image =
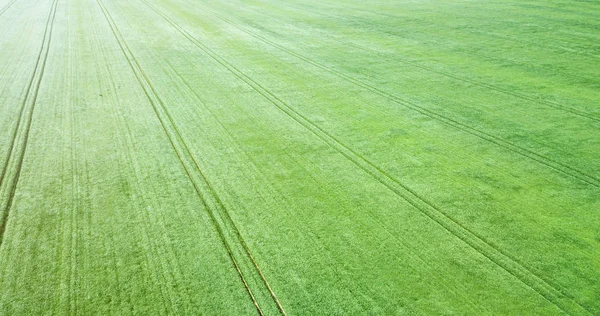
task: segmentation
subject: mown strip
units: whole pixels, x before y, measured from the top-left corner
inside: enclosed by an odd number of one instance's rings
[[[54,0],[52,7],[47,20],[41,47],[37,59],[35,68],[27,87],[25,96],[20,108],[18,118],[18,122],[13,131],[10,144],[7,153],[6,164],[4,165],[0,174],[0,212],[1,216],[0,229],[0,247],[2,246],[3,238],[9,218],[10,210],[16,190],[28,142],[29,134],[33,119],[33,115],[38,94],[43,77],[52,37],[52,33],[58,0]]]

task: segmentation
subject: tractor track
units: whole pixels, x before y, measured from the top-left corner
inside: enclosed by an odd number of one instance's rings
[[[420,256],[414,248],[410,246],[401,238],[391,232],[390,228],[379,219],[376,215],[369,211],[370,218],[382,228],[392,238],[397,241],[399,245],[411,253],[409,256],[415,260],[419,261],[423,265],[429,267],[435,274],[437,279],[447,291],[459,295],[456,291],[447,284],[446,278],[442,275],[425,259]],[[238,152],[244,156],[250,163],[247,165],[257,174],[263,175],[261,169],[258,167],[259,165],[250,154],[243,149],[241,145],[232,133],[221,123],[219,121],[216,115],[208,107],[207,110],[216,123],[236,146]],[[167,61],[168,67],[175,75],[190,91],[198,100],[200,103],[200,97],[194,89],[180,73]],[[280,190],[270,186],[269,185],[269,179],[263,177],[263,180],[270,189],[270,190],[278,193],[274,194],[279,197],[275,203],[278,205],[283,205],[290,202],[285,199],[284,194],[280,192]],[[470,300],[463,301],[470,306],[474,312],[476,305]],[[261,119],[260,117],[255,117],[257,121]],[[317,184],[317,179],[313,181]],[[265,127],[264,123],[261,124]],[[295,159],[290,157],[291,160]],[[415,268],[412,264],[411,267]]]
[[[470,126],[455,119],[448,117],[382,90],[376,87],[312,60],[302,55],[292,51],[261,36],[239,26],[212,11],[215,16],[229,24],[264,42],[269,45],[279,49],[316,67],[326,71],[336,76],[374,93],[388,100],[412,110],[481,139],[499,146],[542,164],[551,169],[579,180],[595,187],[600,188],[600,178],[594,176],[563,163],[550,158],[496,136]]]
[[[4,235],[9,218],[11,208],[14,198],[23,163],[33,119],[33,115],[45,69],[50,47],[58,0],[53,1],[50,12],[47,19],[41,46],[32,76],[27,86],[26,92],[18,114],[18,120],[13,130],[10,144],[7,153],[6,159],[0,175],[0,210],[1,214],[0,231],[0,247],[2,246]]]
[[[332,135],[312,122],[254,80],[195,38],[178,24],[163,13],[150,5],[144,0],[140,0],[147,4],[200,49],[247,84],[264,97],[273,105],[362,169],[389,189],[439,225],[511,275],[566,313],[591,312],[577,302],[559,286],[537,275],[511,255],[501,250],[483,237],[466,227],[419,194],[397,180],[380,168],[341,142]]]
[[[387,60],[398,62],[407,65],[444,76],[456,80],[471,84],[494,91],[520,99],[532,102],[559,110],[594,121],[600,122],[600,117],[590,113],[583,111],[555,102],[541,99],[530,96],[526,94],[508,90],[498,86],[484,82],[456,75],[446,71],[439,70],[433,67],[425,66],[418,62],[412,61],[402,58],[394,58],[379,51],[332,35],[320,29],[319,30],[320,34],[342,44],[351,46],[364,51],[376,54]],[[270,18],[275,19],[284,23],[288,23],[276,16],[269,15]],[[253,8],[249,10],[258,11]],[[266,14],[263,12],[259,12],[259,14]]]
[[[0,10],[0,16],[2,16],[14,3],[18,0],[13,0],[10,2],[1,9]]]
[[[478,35],[486,35],[497,39],[534,46],[540,49],[558,52],[561,53],[576,54],[585,57],[600,58],[600,56],[595,54],[576,50],[568,48],[562,46],[544,45],[539,42],[516,39],[515,37],[507,36],[495,33],[487,33],[477,30],[468,30],[467,33]],[[399,19],[404,18],[401,16],[368,10],[364,10],[364,8],[351,7],[350,9],[356,12],[366,13],[372,16],[385,16],[391,19]],[[284,4],[288,7],[307,12],[316,13],[316,12],[305,8],[293,7],[290,3]],[[463,20],[468,16],[458,16],[455,18]],[[594,28],[594,25],[585,25],[589,28]],[[335,7],[330,7],[330,11],[335,11]],[[539,16],[533,16],[538,19],[543,19]],[[473,19],[472,15],[467,17]],[[430,33],[424,33],[430,35]]]
[[[243,284],[259,314],[264,316],[264,312],[259,304],[238,261],[235,257],[231,244],[227,237],[223,226],[227,226],[252,263],[254,270],[249,273],[257,273],[265,284],[268,289],[280,312],[285,315],[285,311],[273,291],[255,260],[223,203],[217,195],[215,190],[200,167],[200,165],[185,142],[179,130],[153,85],[128,46],[116,24],[102,0],[97,1],[112,31],[136,78],[140,84],[170,142],[203,204],[207,209],[212,222]]]

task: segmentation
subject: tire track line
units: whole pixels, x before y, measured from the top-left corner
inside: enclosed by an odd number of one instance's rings
[[[565,54],[565,53],[572,54],[580,55],[581,56],[595,58],[595,59],[600,58],[600,55],[597,55],[583,51],[577,50],[568,46],[545,45],[541,44],[541,41],[525,40],[514,37],[515,36],[504,35],[492,32],[486,32],[478,30],[469,30],[468,33],[484,36],[494,37],[505,41],[518,43],[522,45],[534,46],[541,50],[543,50]],[[571,45],[575,43],[570,43],[560,39],[565,45]],[[540,17],[536,18],[544,19]]]
[[[387,60],[399,62],[408,65],[457,80],[475,85],[507,95],[513,96],[513,97],[543,105],[560,110],[598,122],[600,122],[600,117],[594,115],[585,111],[581,111],[577,109],[551,101],[539,99],[525,94],[512,91],[487,83],[452,74],[448,72],[436,69],[432,67],[425,66],[420,63],[399,58],[394,58],[374,49],[361,45],[355,43],[330,34],[322,29],[318,29],[322,35],[340,43],[351,46],[364,51],[374,53],[382,57]],[[270,18],[289,24],[288,22],[275,16],[269,15]],[[250,9],[264,15],[266,14],[253,8]]]
[[[117,89],[109,66],[110,62],[106,57],[106,53],[100,39],[99,27],[92,27],[92,32],[94,41],[91,46],[96,48],[93,53],[97,69],[102,69],[109,83],[108,88],[107,97],[110,100],[106,103],[115,122],[115,127],[123,123],[121,116],[117,114],[116,104],[118,104],[115,96]],[[122,276],[122,272],[119,268],[119,254],[118,250],[114,245],[119,242],[112,233],[107,247],[111,256],[110,260],[113,267],[113,277],[116,281],[116,297],[120,299],[112,306],[123,309],[127,307],[127,312],[136,315],[135,304],[131,304],[131,293],[122,289],[123,280],[127,278]],[[159,286],[160,290],[160,294],[164,302],[163,308],[168,310],[167,313],[174,313],[173,308],[173,299],[165,295],[163,286]],[[156,269],[159,265],[155,256],[150,257],[147,253],[145,256],[148,273],[158,279],[158,271],[152,273],[148,267],[152,266]],[[124,144],[122,128],[115,128],[115,132],[118,136],[117,147],[125,149],[130,146]],[[147,221],[143,221],[145,237],[146,245],[151,247],[148,239],[155,241],[148,232]],[[131,165],[130,151],[126,150],[118,150],[123,154],[119,157]],[[95,17],[92,12],[89,12],[91,25],[99,25],[93,22]],[[137,205],[138,198],[142,195],[135,194],[131,200]],[[140,212],[142,216],[147,215],[148,211],[144,208],[144,212]],[[72,87],[77,86],[73,82]],[[103,77],[100,72],[99,77]],[[159,235],[163,234],[160,231]]]
[[[514,144],[501,138],[475,128],[451,118],[427,109],[412,102],[408,101],[348,75],[312,60],[288,49],[244,28],[239,26],[217,14],[217,13],[211,10],[216,17],[250,35],[264,42],[312,65],[376,94],[395,103],[472,135],[483,140],[504,148],[530,159],[551,169],[579,180],[593,186],[600,188],[600,178],[590,175],[585,172],[555,160],[523,147]]]
[[[458,297],[462,297],[464,303],[470,306],[472,311],[475,311],[476,307],[482,308],[457,292],[448,284],[448,280],[438,270],[419,254],[417,250],[401,238],[393,233],[391,229],[372,211],[368,210],[367,212],[372,221],[378,225],[384,230],[389,237],[397,241],[400,246],[406,249],[413,260],[418,261],[424,266],[428,267],[438,281],[448,292],[452,293]],[[270,185],[270,180],[266,177],[258,166],[260,165],[243,147],[229,130],[217,119],[217,115],[213,113],[213,111],[207,107],[207,110],[218,125],[229,137],[230,140],[235,143],[239,154],[243,155],[250,163],[247,165],[257,174],[262,175],[262,179],[266,182],[267,191],[276,192],[274,197],[270,197],[269,201],[263,197],[264,202],[274,205],[282,205],[289,204],[289,200],[285,196],[280,190]],[[168,67],[201,103],[201,98],[195,90],[179,73],[177,69],[167,61]],[[312,179],[314,184],[318,186],[324,191],[326,191],[315,178],[310,175],[307,170],[303,167],[304,172]],[[295,161],[298,165],[302,165],[298,160],[289,155],[288,160]],[[410,265],[415,271],[419,271],[415,265]],[[257,121],[261,121],[261,116],[254,117]],[[241,107],[236,105],[239,111],[244,111]],[[266,123],[258,123],[265,127]],[[330,256],[330,260],[338,260]]]
[[[481,81],[469,79],[465,77],[458,76],[453,74],[430,67],[424,66],[419,63],[398,58],[391,58],[383,53],[351,42],[336,38],[333,38],[341,43],[353,46],[359,49],[375,53],[380,56],[382,56],[386,59],[398,62],[431,72],[457,80],[475,85],[507,95],[513,96],[513,97],[543,105],[579,116],[593,121],[600,122],[600,117],[598,117],[593,114],[551,101],[538,99],[522,93],[515,92],[490,84]]]
[[[154,9],[159,14],[204,52],[247,84],[276,107],[366,172],[404,200],[452,234],[467,244],[528,287],[535,291],[548,301],[567,313],[573,312],[578,314],[590,312],[577,302],[573,298],[557,285],[553,285],[547,280],[537,275],[511,255],[501,250],[483,237],[466,227],[426,199],[347,146],[323,129],[312,122],[244,73],[228,62],[198,40],[165,15]]]
[[[563,46],[549,45],[545,45],[540,42],[521,40],[516,39],[516,38],[495,33],[486,33],[482,31],[468,29],[470,30],[461,30],[461,31],[472,34],[488,36],[507,41],[535,46],[539,49],[544,50],[556,51],[556,52],[576,54],[587,57],[598,58],[600,56],[590,53],[580,51]],[[397,15],[384,13],[370,10],[366,10],[363,8],[353,7],[350,9],[356,12],[366,13],[375,17],[383,15],[392,19],[400,19],[403,17]],[[469,15],[460,15],[455,17],[462,20],[467,19],[477,19]],[[537,15],[533,17],[537,19],[545,19]],[[573,43],[566,42],[561,38],[560,40],[564,43],[571,44]],[[290,3],[285,5],[291,7]],[[485,20],[480,18],[479,21],[483,21]],[[305,11],[310,11],[306,9]]]
[[[9,217],[10,210],[15,194],[23,163],[33,119],[33,115],[41,84],[43,78],[51,41],[58,0],[54,0],[47,20],[40,50],[37,59],[33,74],[27,86],[26,92],[18,114],[18,120],[12,132],[12,139],[7,154],[6,162],[0,175],[0,210],[1,214],[0,231],[0,248],[2,245],[3,239]]]
[[[170,262],[169,258],[175,258],[170,247],[166,251],[161,251],[161,243],[165,244],[165,237],[167,234],[163,223],[159,223],[153,228],[150,223],[154,223],[158,221],[152,221],[150,213],[145,205],[155,205],[153,200],[150,204],[139,184],[143,182],[140,178],[141,173],[136,162],[137,161],[132,154],[135,147],[134,143],[134,138],[124,116],[122,114],[117,107],[119,103],[117,92],[118,91],[109,66],[110,61],[104,55],[105,52],[99,48],[102,53],[102,61],[100,65],[105,64],[104,70],[106,71],[110,89],[107,94],[110,101],[110,112],[116,124],[117,144],[123,150],[119,150],[122,154],[120,158],[133,170],[133,177],[135,182],[132,186],[133,195],[132,201],[138,208],[144,210],[140,213],[143,225],[143,233],[139,237],[143,242],[148,251],[145,257],[146,261],[146,268],[160,290],[160,295],[163,300],[164,315],[177,315],[181,314],[171,291],[165,290],[171,284],[175,284],[176,287],[183,288],[188,300],[190,297],[187,287],[183,286],[175,280],[170,269],[165,268]],[[125,299],[129,306],[129,312],[135,314],[135,304],[131,304],[131,297],[129,294]],[[157,254],[163,254],[168,251],[169,255],[156,255]],[[162,240],[157,237],[153,237],[153,235],[161,236]]]
[[[258,266],[241,235],[213,187],[210,183],[186,144],[172,118],[152,84],[134,56],[115,23],[102,0],[96,0],[103,12],[119,45],[143,90],[152,106],[159,121],[193,185],[197,193],[207,210],[213,224],[243,284],[259,314],[265,315],[258,302],[235,256],[231,245],[222,226],[228,226],[252,262],[256,271],[265,283],[268,284],[264,275]],[[280,312],[285,315],[285,311],[274,294],[271,288],[267,285],[275,301]]]
[[[115,81],[109,66],[110,62],[106,57],[106,50],[101,39],[101,33],[105,32],[107,28],[91,27],[91,38],[95,39],[92,45],[97,48],[92,51],[93,59],[97,64],[99,78],[106,78],[105,84],[100,80],[102,86],[109,89],[105,94],[107,100],[106,104],[115,123],[114,128],[116,137],[115,146],[119,148],[119,165],[128,166],[128,170],[134,170],[133,175],[134,181],[131,186],[132,194],[131,200],[138,208],[142,210],[139,214],[142,221],[140,238],[143,242],[146,252],[146,263],[149,273],[159,289],[164,308],[161,312],[167,315],[177,315],[181,314],[173,292],[168,289],[173,285],[182,289],[175,279],[172,270],[168,268],[170,255],[163,255],[169,251],[164,246],[165,237],[164,224],[158,220],[153,221],[150,213],[145,205],[155,205],[154,203],[150,203],[140,186],[141,181],[139,169],[131,149],[134,147],[130,131],[123,117],[119,115],[117,107],[119,103]],[[96,15],[90,11],[90,23],[95,26],[102,25],[103,16],[98,17],[102,20],[96,20]],[[128,182],[126,178],[122,176],[121,181]],[[121,126],[125,126],[126,131],[122,130]]]
[[[268,188],[267,191],[276,192],[273,197],[265,198],[261,193],[261,197],[265,203],[273,205],[283,205],[289,202],[281,191],[271,186],[268,178],[264,177],[263,173],[258,166],[260,165],[255,160],[243,147],[229,130],[218,120],[217,116],[209,107],[205,108],[219,127],[228,136],[229,140],[235,144],[236,150],[240,155],[243,155],[248,162],[248,168],[252,169],[256,174],[261,175],[263,180]],[[426,260],[421,257],[414,248],[409,246],[403,239],[393,234],[389,227],[382,222],[373,212],[369,211],[369,217],[386,232],[386,234],[398,242],[398,244],[409,252],[409,256],[414,260],[418,261],[423,265],[428,267],[432,272],[438,281],[447,291],[452,293],[457,296],[461,296],[464,302],[469,305],[473,312],[476,305],[469,299],[464,298],[464,296],[458,293],[448,285],[446,278],[441,274]],[[195,90],[169,61],[165,61],[168,67],[175,75],[188,89],[196,98],[202,104],[201,98]],[[317,180],[309,175],[317,186],[321,187]],[[409,265],[416,271],[418,270],[414,264]],[[338,259],[335,259],[330,256],[330,260],[335,260],[339,263]],[[261,117],[254,118],[260,122]],[[236,105],[238,110],[243,111],[240,107]],[[290,160],[296,161],[293,157],[289,157]],[[264,126],[265,123],[259,123]],[[305,168],[302,169],[307,172]]]
[[[486,54],[479,53],[478,51],[471,49],[468,51],[464,51],[465,54],[471,55],[477,57],[482,57],[486,59],[496,60],[504,62],[509,62],[513,65],[516,65],[522,67],[528,67],[528,65],[513,58],[507,58]],[[314,10],[304,7],[301,8],[286,2],[281,2],[280,4],[297,11],[307,12],[312,14],[321,16],[329,19],[333,19],[344,16],[337,15],[333,15]],[[421,30],[416,32],[422,35],[421,37],[421,41],[427,42],[435,46],[442,46],[448,49],[453,50],[457,48],[455,45],[446,43],[442,44],[440,41],[422,40],[424,38],[431,38],[437,36],[432,33]],[[566,71],[561,71],[560,73],[565,76],[586,80],[595,80],[595,77],[589,77]],[[384,29],[375,33],[383,33],[397,38],[416,39],[413,37],[406,37],[406,35]],[[437,37],[440,39],[447,38],[445,37]],[[382,25],[385,27],[389,27],[389,25]],[[366,12],[365,10],[360,12]],[[383,14],[384,16],[389,14]]]
[[[70,308],[70,278],[71,269],[73,269],[72,260],[75,250],[73,246],[75,237],[74,223],[73,218],[74,208],[74,204],[77,200],[74,193],[76,184],[75,175],[76,171],[73,167],[74,155],[75,155],[73,133],[72,105],[75,93],[69,90],[67,99],[69,100],[61,110],[61,120],[62,124],[61,128],[65,136],[62,140],[61,145],[61,170],[60,174],[65,175],[61,180],[63,191],[62,196],[70,200],[61,211],[62,231],[62,237],[60,242],[62,246],[60,272],[60,281],[61,285],[57,303],[55,309],[54,314],[63,313],[73,314]],[[74,81],[72,55],[73,48],[70,41],[65,41],[64,45],[66,53],[63,63],[65,77],[61,77],[62,85],[67,86]],[[67,18],[65,25],[66,38],[71,39],[73,32],[71,22],[72,13],[69,7],[65,10]]]
[[[219,209],[223,210],[223,215],[226,217],[225,220],[232,225],[234,232],[261,278],[264,284],[268,290],[270,295],[276,304],[278,309],[283,315],[287,315],[284,308],[278,298],[263,272],[260,268],[249,247],[241,235],[229,213],[217,194],[213,187],[209,182],[207,177],[202,173],[201,169],[191,153],[188,155],[193,159],[198,170],[200,172],[212,195],[217,201]],[[140,0],[158,14],[162,16],[166,21],[181,32],[181,30],[174,25],[172,20],[146,1],[144,0]],[[165,107],[165,111],[169,117],[172,122],[172,120]],[[182,137],[178,130],[179,137]],[[173,123],[176,129],[178,128]]]
[[[80,158],[77,141],[78,136],[76,132],[75,105],[73,100],[80,99],[78,91],[73,91],[74,97],[69,103],[69,118],[70,122],[69,127],[70,133],[70,153],[69,157],[70,161],[71,179],[71,200],[73,201],[70,208],[70,245],[71,252],[69,262],[67,293],[69,306],[68,307],[68,313],[73,315],[77,313],[76,307],[77,305],[76,285],[77,281],[77,266],[78,260],[80,239],[78,230],[79,222],[78,210],[82,209],[81,204],[81,195],[80,188],[81,186],[79,164],[77,162]],[[70,80],[69,81],[70,86],[75,86],[75,82],[79,79],[76,73],[76,65],[72,60],[69,64],[68,72]]]
[[[14,3],[18,0],[13,0],[10,2],[1,9],[0,10],[0,16],[2,16]]]

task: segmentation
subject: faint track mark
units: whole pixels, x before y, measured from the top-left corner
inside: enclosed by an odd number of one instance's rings
[[[0,211],[2,216],[0,226],[0,247],[2,246],[4,235],[9,217],[10,210],[16,190],[21,171],[28,142],[30,129],[32,124],[35,107],[45,68],[51,42],[53,28],[58,0],[54,0],[46,24],[41,47],[37,59],[35,68],[27,87],[24,99],[19,110],[18,121],[12,133],[12,139],[7,154],[6,162],[0,175]]]
[[[18,0],[14,0],[10,2],[5,6],[1,9],[0,10],[0,16],[2,16],[14,3]]]
[[[385,186],[425,215],[501,268],[566,313],[573,311],[592,313],[573,299],[573,298],[557,285],[553,285],[547,280],[537,275],[511,255],[501,250],[483,237],[466,227],[436,206],[405,185],[401,183],[383,170],[338,140],[332,135],[312,122],[237,68],[221,57],[190,34],[166,15],[155,9],[153,9],[200,49],[251,87],[287,115],[336,150]]]
[[[241,244],[252,262],[256,271],[267,285],[272,295],[274,294],[270,288],[262,272],[250,252],[248,247],[213,187],[210,183],[201,169],[198,162],[192,154],[159,95],[128,46],[102,0],[97,1],[110,26],[112,31],[134,74],[138,80],[146,96],[153,107],[154,111],[172,146],[179,158],[199,197],[207,209],[212,222],[237,272],[241,279],[259,314],[263,315],[264,313],[257,301],[235,256],[222,225],[229,226],[233,233]],[[274,296],[280,310],[285,316],[285,311]]]
[[[583,111],[555,102],[537,98],[521,93],[502,88],[495,85],[457,75],[431,67],[425,66],[418,62],[400,58],[393,58],[379,51],[329,34],[320,29],[319,28],[320,33],[329,38],[342,44],[349,45],[361,50],[377,54],[388,60],[399,62],[408,65],[457,80],[475,85],[517,98],[553,108],[563,111],[588,119],[598,122],[600,122],[600,117],[594,115],[585,111]],[[278,17],[270,16],[271,18],[279,20],[283,23],[288,23]],[[233,24],[229,19],[228,23]],[[233,25],[239,29],[240,29],[237,25]],[[260,12],[260,14],[265,14],[264,12]],[[247,29],[242,31],[246,33]],[[250,10],[257,11],[256,9],[252,9]]]
[[[492,60],[497,60],[505,62],[509,62],[514,65],[523,67],[527,67],[530,65],[511,59],[501,58],[490,55],[479,53],[471,49],[468,51],[463,52],[473,56],[483,57]],[[334,19],[338,16],[325,13],[327,11],[320,11],[310,10],[307,8],[300,8],[286,2],[281,2],[281,4],[297,11],[309,12],[311,14],[318,15],[330,19]],[[451,50],[455,49],[455,46],[446,43],[442,44],[439,40],[424,40],[434,46],[442,46]],[[583,80],[589,80],[593,78],[591,77],[584,76],[570,72],[561,71],[560,73],[566,76]],[[399,38],[414,39],[398,33],[387,30],[381,30],[382,33],[388,35]],[[430,38],[434,36],[431,32],[415,31],[421,34],[421,38]],[[382,14],[386,16],[390,14]]]
[[[528,149],[517,145],[501,138],[475,128],[449,117],[445,116],[389,93],[369,84],[312,60],[302,55],[292,51],[261,36],[239,26],[212,11],[218,18],[229,24],[266,43],[308,63],[316,67],[331,73],[343,79],[383,97],[393,102],[448,125],[486,141],[507,149],[520,155],[533,160],[549,168],[569,176],[596,187],[600,188],[600,179],[568,165],[557,161]]]
[[[431,269],[436,278],[439,282],[447,291],[461,297],[461,295],[449,286],[445,277],[431,265],[428,261],[421,257],[415,249],[411,247],[401,238],[392,232],[390,228],[375,214],[369,210],[368,213],[370,218],[376,223],[392,238],[408,251],[410,257]],[[228,135],[230,140],[235,143],[239,153],[247,158],[249,167],[257,174],[263,174],[259,167],[259,165],[249,153],[243,149],[241,145],[234,136],[224,125],[220,123],[216,115],[207,107],[206,109],[219,127]],[[279,189],[272,187],[268,178],[263,176],[265,183],[260,186],[268,186],[270,191],[277,192],[275,195],[279,199],[271,198],[278,201],[270,201],[277,205],[281,205],[285,204],[287,200]],[[177,77],[192,93],[200,101],[201,98],[195,90],[179,73],[177,69],[167,61],[168,67]],[[465,304],[469,305],[472,311],[475,311],[475,304],[469,299],[464,299]],[[307,173],[317,186],[322,187],[316,179]],[[339,263],[339,259],[329,258]],[[413,269],[418,270],[414,265],[410,265]],[[260,116],[255,118],[260,121]],[[294,160],[293,156],[288,159]],[[238,105],[238,109],[241,110]]]
[[[514,37],[493,33],[488,33],[475,29],[469,29],[467,30],[461,30],[461,31],[473,34],[483,35],[489,37],[495,37],[495,38],[507,41],[521,43],[534,46],[540,49],[572,54],[576,54],[582,56],[595,58],[599,58],[600,56],[594,54],[576,50],[562,46],[550,45],[539,41],[525,40],[518,39]],[[357,12],[366,13],[375,17],[380,16],[385,16],[391,19],[399,19],[403,18],[402,16],[369,10],[365,10],[364,8],[359,8],[355,7],[350,10]],[[295,10],[302,10],[307,12],[316,13],[315,11],[296,7]],[[462,20],[468,18],[473,18],[473,16],[456,16],[456,18]],[[537,19],[545,20],[545,17],[537,16],[533,16]],[[286,3],[285,5],[292,8],[292,4]],[[588,28],[595,28],[591,25],[587,25]],[[484,21],[486,20],[479,19],[479,21]],[[423,33],[427,35],[431,33]]]

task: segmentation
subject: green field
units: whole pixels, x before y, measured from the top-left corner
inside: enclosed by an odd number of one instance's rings
[[[600,315],[600,1],[536,0],[369,0],[263,0],[0,0],[0,315],[402,315],[407,314]]]

